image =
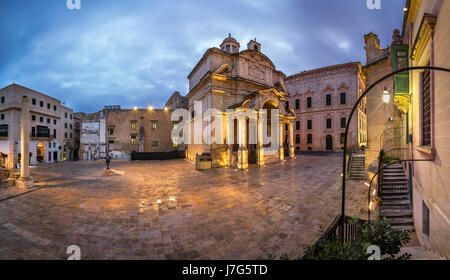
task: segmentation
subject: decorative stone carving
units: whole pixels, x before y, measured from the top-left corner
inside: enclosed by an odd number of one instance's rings
[[[263,80],[265,79],[265,71],[256,65],[251,65],[249,69],[249,74],[252,78],[253,77]]]

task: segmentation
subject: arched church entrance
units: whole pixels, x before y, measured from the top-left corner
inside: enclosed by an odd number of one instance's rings
[[[37,161],[40,162],[40,163],[45,161],[46,149],[45,144],[43,142],[39,142],[36,148],[36,153]]]

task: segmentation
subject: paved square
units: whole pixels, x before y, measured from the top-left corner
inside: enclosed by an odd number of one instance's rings
[[[324,155],[299,155],[295,159],[262,167],[253,165],[246,171],[222,168],[199,172],[194,170],[194,165],[183,160],[143,162],[112,161],[112,168],[124,174],[116,176],[103,176],[104,162],[67,162],[40,166],[32,169],[32,175],[41,189],[0,202],[0,259],[67,259],[66,248],[74,244],[80,246],[82,259],[264,259],[270,254],[278,255],[284,252],[296,257],[302,256],[304,245],[310,244],[318,238],[320,226],[327,227],[340,211],[341,156],[337,154]],[[364,212],[367,190],[362,182],[352,181],[348,188],[348,213],[365,217]],[[0,199],[23,192],[16,188],[0,190]]]

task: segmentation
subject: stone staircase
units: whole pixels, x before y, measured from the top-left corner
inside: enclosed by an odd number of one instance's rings
[[[356,154],[352,154],[352,156],[350,166],[350,170],[348,178],[351,179],[358,180],[362,180],[366,179],[365,164],[365,155],[362,153],[354,153]]]
[[[399,229],[406,230],[410,230],[414,231],[414,224],[413,220],[409,194],[408,183],[406,176],[401,164],[399,163],[387,167],[383,172],[383,176],[381,196],[382,200],[381,205],[381,216],[386,218],[390,224]]]

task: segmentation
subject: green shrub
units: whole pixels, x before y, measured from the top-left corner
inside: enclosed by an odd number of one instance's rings
[[[380,248],[381,254],[386,260],[397,259],[408,259],[412,256],[406,253],[397,257],[395,256],[400,252],[400,248],[410,240],[410,231],[402,231],[394,228],[384,218],[378,222],[372,221],[367,221],[363,222],[357,219],[353,219],[349,222],[356,225],[357,229],[357,237],[355,241],[348,243],[343,243],[337,238],[333,238],[329,240],[323,240],[317,248],[313,249],[312,246],[307,247],[305,256],[306,259],[323,260],[367,260],[369,255],[366,250],[371,245],[376,245]]]

